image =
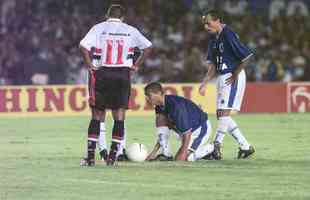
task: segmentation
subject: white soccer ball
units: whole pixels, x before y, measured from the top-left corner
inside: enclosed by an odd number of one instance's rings
[[[127,155],[130,160],[136,162],[141,162],[145,161],[146,158],[148,154],[147,150],[145,146],[145,145],[138,143],[133,143],[128,146],[126,150]]]

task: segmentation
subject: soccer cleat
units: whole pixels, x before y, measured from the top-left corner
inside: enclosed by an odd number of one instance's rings
[[[119,155],[117,159],[117,161],[129,161],[129,159],[126,153],[126,151],[124,148],[122,154]]]
[[[164,154],[161,154],[157,155],[154,159],[150,159],[150,161],[173,161],[173,157],[171,156],[165,156]]]
[[[108,154],[106,149],[102,149],[104,150],[101,150],[99,154],[100,154],[100,159],[106,161],[108,157]]]
[[[95,164],[95,159],[83,158],[82,160],[81,158],[80,165],[81,166],[94,166]]]
[[[201,159],[206,160],[215,160],[213,153],[211,153],[207,155],[201,158]]]
[[[222,159],[221,144],[217,142],[214,142],[214,151],[212,152],[212,156],[214,160],[222,160]]]
[[[256,152],[255,151],[255,150],[253,146],[250,146],[248,150],[243,150],[239,147],[238,157],[236,158],[241,159],[245,159],[249,157]]]
[[[112,166],[115,165],[116,157],[116,153],[112,152],[110,152],[107,159],[106,163],[108,166]]]
[[[114,144],[112,143],[108,157],[106,161],[106,162],[108,166],[112,166],[115,165],[115,161],[117,160],[117,155],[118,149],[117,151],[118,145],[119,144]]]

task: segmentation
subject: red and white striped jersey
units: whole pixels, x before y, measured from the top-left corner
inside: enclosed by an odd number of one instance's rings
[[[83,39],[81,40],[80,45],[90,51],[91,51],[93,58],[93,64],[97,67],[103,66],[112,67],[132,67],[133,61],[134,48],[137,47],[140,49],[144,49],[151,46],[153,44],[146,38],[134,27],[122,22],[120,19],[111,18],[107,20],[94,26],[93,26]]]

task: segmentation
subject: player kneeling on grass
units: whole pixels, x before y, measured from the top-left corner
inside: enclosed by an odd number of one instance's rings
[[[154,106],[156,106],[156,122],[159,134],[157,135],[160,137],[152,152],[150,154],[147,159],[150,160],[154,157],[160,147],[164,149],[167,148],[168,140],[167,133],[170,130],[166,127],[169,123],[173,123],[175,129],[181,140],[181,145],[175,157],[175,160],[180,161],[193,161],[201,159],[211,154],[213,150],[213,145],[206,143],[211,133],[211,125],[208,119],[208,115],[204,112],[195,104],[191,101],[182,97],[173,95],[165,95],[162,87],[160,83],[154,82],[147,85],[144,90],[147,100]]]

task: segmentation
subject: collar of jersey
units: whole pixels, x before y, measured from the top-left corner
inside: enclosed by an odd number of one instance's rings
[[[121,20],[117,18],[108,18],[107,21],[110,22],[121,22]]]
[[[226,26],[226,24],[222,24],[222,28],[221,32],[216,35],[217,38],[219,38],[223,31]]]

